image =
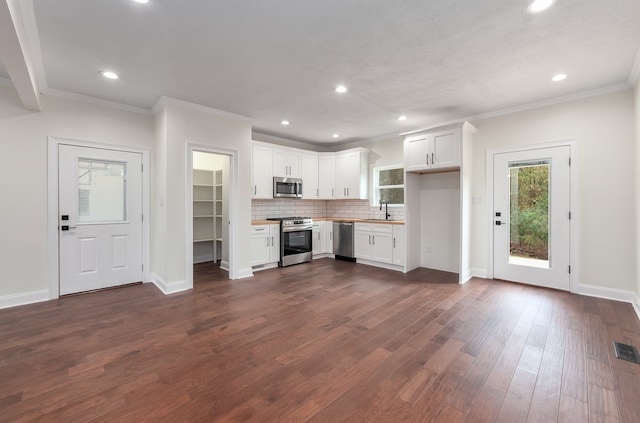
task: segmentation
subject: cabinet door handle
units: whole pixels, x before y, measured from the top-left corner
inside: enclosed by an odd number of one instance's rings
[[[254,185],[254,195],[258,194],[257,193],[257,185]]]
[[[269,247],[269,240],[267,236],[266,241],[266,246]]]
[[[375,245],[375,235],[373,235],[372,238],[373,241],[372,244]]]
[[[426,164],[429,165],[429,155],[427,152],[426,157]]]
[[[347,188],[347,197],[351,196],[350,195],[350,191],[348,186]]]
[[[334,197],[334,188],[332,188],[332,195],[330,196]]]
[[[368,235],[368,244],[371,244],[371,235]]]
[[[271,240],[271,245],[274,246],[274,238],[272,235]]]
[[[393,241],[393,248],[396,248],[396,240],[394,236]]]
[[[317,190],[317,192],[316,196],[319,197],[319,188],[317,188],[316,192]]]
[[[434,153],[431,153],[432,165],[435,164],[434,157]]]

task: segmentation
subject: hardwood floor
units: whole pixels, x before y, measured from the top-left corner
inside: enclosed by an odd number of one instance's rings
[[[640,346],[640,325],[631,305],[516,284],[475,279],[462,286],[455,283],[455,275],[422,269],[406,274],[322,258],[308,264],[259,272],[251,279],[231,281],[214,265],[198,265],[194,291],[164,296],[150,283],[0,311],[0,422],[44,421],[49,422],[144,422],[222,422],[229,421],[274,422],[632,422],[640,422],[640,366],[614,358],[613,340]]]

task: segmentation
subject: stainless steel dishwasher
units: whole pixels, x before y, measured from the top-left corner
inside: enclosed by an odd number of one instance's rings
[[[333,251],[336,258],[351,261],[355,261],[354,248],[354,226],[353,222],[333,222]]]

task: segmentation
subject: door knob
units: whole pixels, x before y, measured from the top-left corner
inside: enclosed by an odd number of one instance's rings
[[[499,226],[503,224],[502,223],[501,221],[495,221],[495,225]]]

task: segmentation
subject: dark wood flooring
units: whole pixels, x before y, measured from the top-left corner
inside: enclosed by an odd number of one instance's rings
[[[460,287],[449,274],[422,269],[406,274],[325,258],[308,264],[259,272],[251,279],[227,282],[225,273],[211,265],[198,265],[194,290],[165,297],[151,284],[104,291],[0,311],[0,421],[5,422],[166,422],[401,422],[640,422],[640,365],[615,359],[612,346],[614,339],[640,346],[640,325],[631,305],[523,285],[475,279]]]

